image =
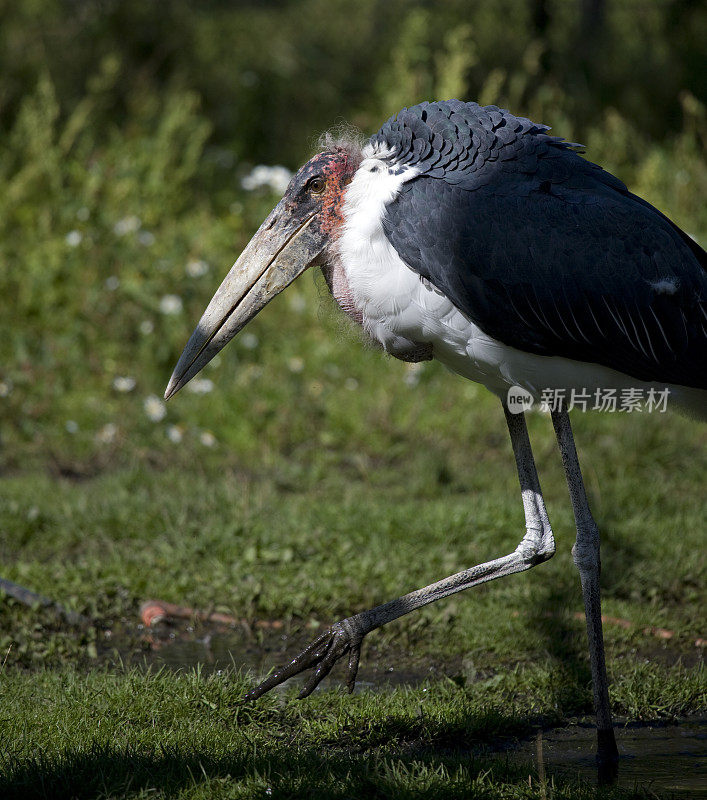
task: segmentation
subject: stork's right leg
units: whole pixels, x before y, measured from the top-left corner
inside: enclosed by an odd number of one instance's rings
[[[300,698],[307,697],[327,674],[338,659],[348,654],[347,688],[352,691],[355,683],[362,639],[369,632],[416,609],[453,594],[494,579],[526,570],[549,559],[555,552],[554,540],[542,495],[523,414],[511,414],[504,405],[505,413],[517,466],[525,514],[526,533],[516,549],[510,554],[471,568],[389,602],[336,623],[313,642],[291,662],[278,670],[245,696],[245,701],[254,700],[291,677],[310,668],[316,668],[300,694]]]
[[[569,418],[566,410],[552,412],[552,418],[561,454],[576,522],[577,538],[572,551],[574,560],[579,572],[585,609],[595,710],[596,710],[598,743],[597,755],[600,781],[610,783],[616,777],[618,753],[611,716],[602,626],[600,594],[600,540],[598,528],[592,516],[587,499]]]

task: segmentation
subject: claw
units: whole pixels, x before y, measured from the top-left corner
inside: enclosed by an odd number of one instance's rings
[[[307,669],[317,663],[322,655],[319,649],[327,637],[327,632],[317,638],[294,659],[288,664],[277,670],[256,687],[245,695],[242,702],[247,703],[257,700],[264,694],[293,676]]]
[[[361,646],[359,644],[352,647],[349,653],[349,658],[346,685],[348,693],[351,694],[354,690],[359,664]]]
[[[349,693],[353,691],[359,664],[361,641],[364,634],[354,627],[347,620],[342,623],[337,623],[318,637],[288,664],[277,670],[256,687],[244,696],[242,703],[255,701],[267,692],[294,676],[310,668],[315,667],[314,671],[297,698],[302,699],[310,695],[323,679],[327,676],[338,659],[349,653],[346,686]]]
[[[321,681],[331,670],[338,657],[334,645],[335,643],[333,639],[329,644],[326,652],[310,678],[298,696],[298,699],[303,699],[311,694]]]

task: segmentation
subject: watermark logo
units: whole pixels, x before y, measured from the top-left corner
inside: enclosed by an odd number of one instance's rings
[[[532,395],[526,390],[519,386],[515,385],[509,388],[507,395],[507,407],[510,412],[516,414],[524,412],[531,409],[534,401]]]
[[[563,409],[587,411],[591,410],[607,412],[632,413],[653,412],[664,413],[667,409],[667,405],[670,389],[630,387],[619,390],[612,388],[600,388],[589,390],[585,388],[559,389],[542,389],[539,393],[539,410],[546,413],[558,411]],[[507,395],[507,407],[510,412],[516,414],[530,410],[534,403],[533,396],[520,386],[514,385],[509,388]]]

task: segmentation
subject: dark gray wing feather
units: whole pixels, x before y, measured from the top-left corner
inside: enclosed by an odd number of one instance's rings
[[[546,128],[498,109],[451,101],[406,108],[396,119],[396,129],[388,122],[375,137],[393,149],[392,163],[398,163],[399,147],[420,172],[387,208],[384,225],[387,236],[405,262],[447,296],[488,335],[523,351],[601,364],[642,380],[707,388],[707,253],[651,205],[628,192],[622,182],[574,153],[577,146],[545,134]]]

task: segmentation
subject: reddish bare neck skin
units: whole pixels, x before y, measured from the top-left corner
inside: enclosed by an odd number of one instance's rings
[[[330,262],[322,267],[322,271],[329,290],[340,308],[353,320],[359,325],[363,325],[363,316],[361,312],[355,305],[350,287],[344,270],[339,257],[335,256]]]

